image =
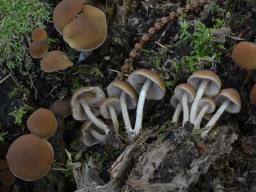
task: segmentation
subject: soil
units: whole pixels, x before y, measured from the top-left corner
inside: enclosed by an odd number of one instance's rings
[[[34,67],[11,71],[11,76],[0,85],[1,92],[0,103],[0,130],[7,132],[4,143],[0,143],[0,158],[4,158],[9,146],[18,136],[28,133],[25,124],[29,113],[23,117],[23,126],[16,125],[13,116],[7,115],[24,102],[35,109],[41,107],[49,108],[56,99],[70,98],[73,90],[78,87],[91,85],[103,87],[104,91],[108,84],[116,78],[117,74],[114,70],[121,71],[124,63],[134,45],[156,20],[185,5],[185,1],[166,0],[158,1],[147,0],[135,1],[127,0],[128,7],[123,6],[122,1],[106,0],[97,0],[92,3],[101,8],[108,6],[108,36],[106,42],[98,49],[84,62],[78,62],[79,53],[69,48],[62,38],[56,31],[51,23],[47,23],[47,29],[49,36],[57,42],[49,44],[51,50],[58,49],[64,51],[75,63],[74,67],[64,71],[50,74],[43,73],[40,69],[39,60],[34,60]],[[256,191],[256,145],[256,107],[251,105],[249,101],[250,91],[254,84],[256,77],[254,71],[248,78],[248,73],[234,65],[230,55],[233,46],[241,39],[254,42],[256,33],[256,12],[254,0],[238,0],[234,1],[218,0],[217,4],[226,11],[231,13],[227,15],[216,11],[214,15],[208,12],[206,7],[199,12],[193,13],[184,17],[187,21],[200,20],[208,27],[212,27],[214,19],[224,19],[226,27],[230,28],[232,32],[231,37],[227,37],[225,41],[225,51],[223,51],[221,61],[211,68],[220,76],[224,87],[232,87],[239,91],[242,101],[242,111],[238,114],[225,114],[219,123],[224,125],[230,122],[239,126],[238,132],[239,138],[234,144],[232,153],[219,159],[210,169],[207,173],[201,176],[199,181],[190,190],[191,192],[202,191],[214,191],[213,182],[219,181],[220,185],[224,187],[226,191]],[[171,63],[166,61],[178,59],[191,54],[191,47],[184,45],[174,46],[181,32],[177,22],[172,22],[151,41],[144,49],[159,55],[164,50],[156,42],[169,47],[164,56],[160,58],[160,66],[154,66],[151,59],[144,51],[133,63],[133,68],[151,68],[161,73],[165,81],[175,81],[174,85],[168,88],[165,98],[159,102],[146,102],[144,127],[151,127],[157,125],[161,125],[170,120],[174,111],[170,104],[170,100],[174,88],[178,83],[185,82],[191,72],[183,68],[177,73]],[[66,148],[75,157],[72,161],[84,161],[90,156],[97,154],[98,160],[108,156],[107,160],[101,162],[99,170],[101,178],[106,182],[110,179],[108,169],[123,149],[114,149],[110,146],[95,146],[88,148],[82,146],[70,147],[71,143],[79,137],[81,123],[73,120],[70,116],[64,119],[58,116],[58,131],[50,140],[54,148],[56,164],[66,169],[68,160],[65,150]],[[72,175],[66,175],[62,172],[52,170],[48,176],[36,182],[26,182],[16,179],[15,187],[21,192],[55,192],[59,191],[66,192],[74,191],[76,187],[75,181]],[[30,91],[27,93],[21,92],[12,97],[9,96],[16,87],[23,87]],[[0,77],[4,77],[10,73],[3,67],[0,71]],[[51,6],[56,6],[57,2],[50,1]],[[134,110],[131,114],[131,118],[134,122]],[[193,157],[193,151],[185,151]],[[188,165],[188,162],[181,162]]]

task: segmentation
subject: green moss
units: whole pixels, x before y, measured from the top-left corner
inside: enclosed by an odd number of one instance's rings
[[[49,21],[50,11],[50,7],[46,2],[38,0],[2,0],[0,4],[0,58],[1,58],[0,62],[5,64],[10,69],[20,68],[24,63],[28,63],[28,60],[24,58],[27,56],[27,47],[28,39],[25,37],[32,32],[31,31],[37,27],[44,26],[44,21]]]
[[[22,126],[23,124],[24,117],[28,112],[32,110],[32,107],[31,107],[26,104],[23,105],[18,108],[15,107],[15,110],[10,113],[9,115],[13,116],[15,119],[15,124],[19,126]]]

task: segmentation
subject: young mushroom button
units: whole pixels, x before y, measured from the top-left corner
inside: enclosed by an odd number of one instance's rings
[[[216,108],[216,106],[214,100],[210,98],[206,97],[201,99],[200,99],[198,104],[198,108],[200,112],[198,114],[194,122],[194,129],[199,129],[200,127],[201,122],[205,114],[209,114],[214,112]]]
[[[119,122],[118,121],[117,116],[121,111],[120,100],[118,98],[114,97],[111,97],[104,99],[100,107],[100,111],[102,116],[106,119],[110,119],[112,120],[115,132],[118,133],[119,126]]]
[[[188,104],[193,102],[193,101],[195,97],[195,92],[194,88],[190,85],[185,83],[181,84],[180,84],[175,88],[174,93],[175,97],[178,98],[181,103],[183,112],[183,125],[187,122],[189,121],[189,109]]]
[[[82,134],[83,143],[88,147],[90,147],[97,144],[105,144],[106,140],[106,136],[104,132],[95,126],[92,121],[91,122],[90,120],[83,123],[81,128]]]
[[[138,135],[139,132],[142,126],[143,113],[143,109],[145,101],[145,99],[155,100],[159,100],[163,98],[165,94],[166,91],[164,82],[161,78],[156,72],[146,69],[139,69],[141,70],[137,70],[130,75],[128,79],[128,81],[135,89],[139,93],[139,97],[138,104],[136,114],[136,120],[134,130],[134,136]]]
[[[189,78],[188,77],[187,83],[191,85],[195,89],[197,89],[196,96],[193,103],[192,104],[190,114],[190,122],[193,123],[196,117],[198,108],[198,103],[199,101],[202,97],[204,95],[211,97],[215,96],[219,93],[221,86],[221,81],[219,77],[213,72],[209,70],[204,70],[193,73]]]
[[[135,109],[137,105],[138,97],[138,96],[135,89],[127,82],[118,80],[115,80],[109,84],[107,88],[107,90],[108,96],[121,98],[120,99],[120,102],[122,114],[126,130],[127,134],[130,136],[132,135],[133,129],[131,125],[129,116],[128,111],[128,109]]]
[[[109,130],[108,126],[95,116],[99,115],[99,111],[97,110],[96,109],[96,114],[91,111],[94,110],[99,107],[101,103],[105,98],[105,94],[101,88],[97,87],[83,87],[74,92],[74,93],[71,99],[71,104],[72,114],[74,118],[74,119],[83,121],[84,120],[90,119],[94,124],[107,134],[108,134]]]
[[[227,88],[229,89],[225,89],[221,90],[220,94],[215,98],[215,103],[219,106],[220,106],[205,127],[208,129],[202,133],[201,136],[203,138],[209,133],[212,128],[216,123],[223,113],[225,111],[229,112],[230,113],[239,113],[241,108],[241,101],[239,93],[235,90],[231,88]]]
[[[29,53],[31,57],[35,59],[39,59],[43,57],[43,56],[47,54],[48,50],[48,45],[44,42],[32,42],[29,46]]]
[[[172,123],[177,123],[181,112],[182,111],[182,107],[180,102],[178,98],[177,99],[175,95],[173,95],[170,102],[171,102],[172,107],[176,108],[175,109],[175,111],[172,118]]]
[[[51,144],[47,141],[38,137],[38,136],[31,134],[21,136],[14,141],[9,148],[7,154],[6,158],[9,166],[10,171],[17,177],[25,181],[32,181],[37,180],[45,176],[49,171],[53,162],[54,158],[54,152]]]

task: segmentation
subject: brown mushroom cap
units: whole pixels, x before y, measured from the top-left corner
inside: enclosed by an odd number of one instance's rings
[[[75,120],[82,121],[87,120],[87,116],[84,111],[79,101],[80,99],[84,99],[89,106],[92,106],[91,109],[95,116],[101,115],[98,109],[101,103],[105,98],[105,94],[100,87],[82,87],[74,92],[71,99],[71,108],[73,117]]]
[[[112,97],[116,97],[120,98],[122,92],[125,92],[125,100],[127,104],[127,108],[129,109],[133,109],[136,108],[138,99],[138,95],[135,89],[127,82],[119,80],[114,80],[108,85],[107,90],[108,96]]]
[[[82,10],[83,6],[83,0],[63,0],[54,8],[53,15],[53,20],[54,26],[58,32],[62,34],[64,27],[71,23],[78,13]]]
[[[213,113],[215,111],[216,107],[216,105],[213,99],[208,97],[203,97],[205,98],[201,98],[198,103],[198,110],[200,110],[206,105],[208,105],[209,106],[206,112],[207,113]]]
[[[30,135],[25,135],[21,136],[14,141],[9,148],[7,154],[6,158],[9,165],[10,171],[17,177],[23,180],[28,181],[33,181],[41,178],[45,176],[51,168],[54,158],[54,153],[53,149],[51,145],[48,141],[44,140],[33,134],[28,134]]]
[[[215,103],[219,106],[225,101],[227,100],[231,102],[230,103],[226,110],[227,111],[230,113],[238,113],[241,109],[241,101],[239,93],[234,89],[230,88],[226,88],[228,89],[223,89],[215,98]]]
[[[10,186],[14,184],[15,182],[15,176],[7,169],[0,172],[0,181],[3,185],[8,186]]]
[[[106,119],[111,119],[111,117],[108,107],[111,106],[114,108],[117,115],[121,112],[120,100],[116,97],[110,97],[105,99],[104,99],[100,107],[100,111],[102,116]]]
[[[251,91],[250,96],[250,101],[252,105],[256,105],[256,85],[255,83]]]
[[[166,91],[165,84],[161,77],[156,72],[146,69],[140,69],[135,71],[129,76],[128,81],[135,89],[138,93],[139,93],[147,79],[149,79],[153,82],[150,86],[148,90],[146,98],[148,99],[157,100],[158,100],[162,99],[165,94]]]
[[[42,108],[39,108],[30,115],[27,121],[27,126],[28,128],[31,132],[32,133],[42,138],[46,138],[46,139],[50,137],[56,132],[57,128],[57,121],[54,115],[50,110]]]
[[[65,42],[72,48],[81,51],[89,51],[93,50],[97,48],[103,44],[107,36],[107,28],[106,17],[104,13],[99,9],[95,7],[88,5],[84,5],[83,8],[83,12],[77,16],[74,20],[65,27],[63,31],[63,37]]]
[[[59,100],[55,100],[52,104],[50,108],[51,111],[55,114],[60,115],[64,118],[65,118],[72,114],[71,110],[70,101],[69,99],[57,99]]]
[[[184,93],[187,93],[188,97],[188,103],[194,102],[193,101],[195,97],[196,93],[194,89],[191,85],[185,83],[181,83],[183,84],[180,84],[175,88],[174,93],[175,97],[181,101],[182,97]]]
[[[58,71],[63,70],[64,70],[69,67],[72,67],[73,65],[73,63],[72,63],[64,52],[56,50],[52,51],[51,51],[44,56],[41,62],[41,68],[44,72],[48,72],[49,73]]]
[[[48,51],[48,45],[44,42],[32,42],[29,46],[29,54],[30,54],[32,58],[37,59],[42,58]]]
[[[194,73],[188,78],[187,83],[194,87],[194,89],[198,89],[198,88],[200,85],[201,81],[205,80],[209,80],[209,82],[205,90],[205,95],[212,97],[218,94],[220,90],[221,86],[221,81],[219,77],[213,71],[207,70],[202,70]]]
[[[244,41],[237,44],[233,49],[232,54],[232,58],[236,65],[237,65],[243,69],[247,70],[251,70],[256,69],[256,45],[253,43]]]
[[[33,41],[37,41],[42,42],[47,40],[48,36],[48,35],[45,29],[43,28],[36,28],[36,29],[32,31],[32,33],[31,37]]]

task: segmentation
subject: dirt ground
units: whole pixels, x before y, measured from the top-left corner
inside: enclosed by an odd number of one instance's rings
[[[212,2],[216,8],[205,7],[198,12],[185,15],[176,22],[171,22],[149,43],[145,46],[141,54],[133,63],[134,69],[145,68],[150,68],[159,72],[168,84],[166,97],[159,102],[146,102],[144,128],[162,124],[170,120],[174,111],[170,104],[170,99],[177,84],[184,82],[192,72],[191,68],[184,66],[181,61],[183,57],[190,56],[193,49],[188,42],[181,40],[181,30],[180,23],[183,19],[192,25],[189,29],[193,34],[193,23],[200,21],[208,28],[213,28],[216,19],[224,21],[224,26],[232,31],[225,36],[222,31],[220,36],[225,38],[222,43],[223,47],[219,50],[220,56],[219,60],[200,64],[196,69],[212,69],[220,76],[224,87],[233,87],[239,91],[242,101],[242,111],[236,115],[225,114],[219,124],[226,124],[230,122],[238,125],[239,129],[238,133],[239,138],[235,143],[231,154],[220,159],[212,166],[207,174],[201,176],[198,182],[191,188],[190,192],[205,191],[216,191],[213,186],[217,183],[224,187],[226,191],[256,191],[256,115],[256,107],[251,105],[249,101],[250,91],[256,79],[256,75],[253,71],[251,76],[247,79],[247,72],[235,66],[231,58],[232,47],[239,41],[244,40],[254,42],[256,33],[256,3],[252,0],[217,0]],[[51,38],[56,41],[49,46],[51,50],[58,49],[67,53],[75,64],[72,68],[59,73],[46,74],[41,71],[38,60],[33,61],[35,66],[28,71],[14,71],[10,77],[0,85],[1,92],[0,103],[0,114],[1,130],[7,132],[4,143],[0,143],[0,157],[4,158],[10,144],[19,136],[28,133],[25,124],[27,118],[31,111],[24,116],[21,126],[14,123],[14,117],[8,114],[23,103],[26,103],[34,109],[41,107],[49,108],[52,102],[60,98],[70,98],[73,90],[79,86],[98,85],[104,89],[117,75],[116,71],[121,71],[124,63],[134,45],[156,20],[185,5],[187,1],[163,0],[120,1],[110,0],[97,0],[92,3],[107,12],[108,24],[108,36],[106,42],[98,49],[84,62],[78,63],[79,53],[69,48],[62,38],[55,30],[52,23],[47,23],[47,30]],[[75,148],[69,146],[79,135],[80,122],[75,121],[71,116],[64,119],[58,116],[58,132],[50,139],[55,151],[55,159],[54,168],[47,177],[35,182],[25,182],[17,179],[15,185],[20,192],[41,192],[45,191],[50,192],[70,192],[76,189],[75,182],[65,149],[72,154],[72,162],[84,161],[91,155],[99,165],[100,177],[106,182],[110,179],[108,170],[115,159],[120,153],[122,149],[114,149],[109,146],[96,146],[89,148],[79,146]],[[54,7],[58,2],[48,1]],[[134,110],[131,115],[133,121],[135,114]],[[19,87],[14,95],[13,89]],[[0,75],[5,74],[0,68]],[[62,167],[65,171],[57,171]],[[181,65],[179,69],[174,66]]]

